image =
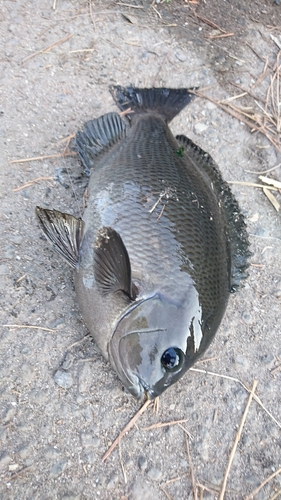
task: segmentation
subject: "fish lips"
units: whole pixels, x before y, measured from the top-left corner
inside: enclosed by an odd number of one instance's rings
[[[194,351],[196,351],[196,343],[203,338],[200,324],[201,318],[201,309],[199,305],[197,292],[193,289],[185,295],[185,300],[176,301],[160,293],[156,293],[152,296],[138,302],[129,308],[119,321],[117,325],[109,345],[109,358],[120,379],[128,391],[138,399],[142,399],[145,395],[149,399],[153,399],[178,380],[190,365],[190,359],[185,358],[189,339],[194,343]],[[179,359],[175,366],[168,370],[163,364],[163,354],[173,347],[179,354]],[[193,328],[196,323],[197,327]]]

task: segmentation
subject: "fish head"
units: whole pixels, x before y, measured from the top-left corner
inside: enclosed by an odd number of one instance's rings
[[[158,396],[171,385],[177,381],[193,363],[200,350],[201,342],[203,338],[202,327],[202,311],[195,287],[191,286],[189,291],[185,295],[184,299],[178,300],[172,300],[169,296],[159,292],[145,299],[135,303],[132,307],[128,309],[119,321],[109,344],[109,358],[119,377],[128,391],[134,395],[138,400],[145,396],[149,399],[153,399]]]

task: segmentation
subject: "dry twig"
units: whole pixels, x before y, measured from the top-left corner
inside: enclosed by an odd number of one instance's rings
[[[256,379],[253,384],[251,392],[241,420],[241,422],[236,436],[232,450],[230,454],[229,459],[225,473],[219,497],[219,500],[223,500],[226,488],[226,485],[229,473],[234,457],[237,447],[239,441],[241,437],[242,432],[246,419],[249,409],[250,405],[252,401],[257,384],[257,383]]]
[[[120,442],[126,433],[134,426],[136,422],[144,411],[146,411],[146,410],[151,403],[151,401],[147,400],[143,405],[137,412],[121,432],[119,435],[112,444],[102,458],[102,462],[104,462]]]
[[[2,327],[17,328],[29,328],[42,330],[47,331],[54,332],[57,330],[44,327],[31,325],[25,325],[7,324],[3,324]]]
[[[279,474],[281,473],[281,468],[280,468],[276,471],[261,483],[245,500],[252,500],[254,497],[268,482]]]

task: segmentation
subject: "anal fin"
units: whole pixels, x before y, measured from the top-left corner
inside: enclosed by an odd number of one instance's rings
[[[36,213],[42,229],[54,248],[72,268],[76,267],[78,260],[79,249],[83,234],[84,222],[80,218],[78,219],[71,215],[54,210],[45,209],[37,206],[36,209]]]
[[[126,125],[117,113],[112,112],[104,115],[97,119],[94,119],[86,123],[83,131],[79,131],[76,136],[76,142],[77,150],[86,172],[89,174],[90,169],[93,167],[97,157],[101,154],[109,150],[109,149],[126,135]]]
[[[126,248],[120,235],[115,230],[110,227],[103,227],[98,232],[94,246],[95,250],[94,267],[95,278],[101,290],[105,295],[114,292],[122,291],[126,297],[133,301],[136,297],[136,291],[134,286],[132,283],[130,259]]]

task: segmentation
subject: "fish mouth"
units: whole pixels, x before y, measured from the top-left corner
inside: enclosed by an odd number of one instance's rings
[[[126,374],[127,382],[131,382],[125,384],[126,389],[137,399],[140,400],[144,399],[147,400],[151,400],[155,399],[158,395],[139,375],[132,372]]]

